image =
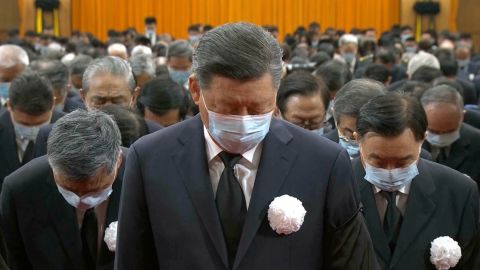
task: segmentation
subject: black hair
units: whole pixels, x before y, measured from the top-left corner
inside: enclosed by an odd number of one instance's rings
[[[155,114],[161,116],[173,109],[179,109],[181,119],[185,118],[187,111],[186,97],[184,88],[166,76],[161,76],[153,79],[146,83],[143,87],[137,102],[137,106],[141,114],[144,114],[145,108],[147,108]]]
[[[148,128],[143,118],[139,114],[135,113],[132,109],[116,104],[110,104],[103,106],[100,110],[112,116],[113,119],[116,123],[120,131],[121,135],[122,146],[128,147],[132,144],[138,139],[148,133]]]
[[[348,67],[344,63],[334,60],[322,64],[317,70],[315,70],[314,74],[321,77],[326,84],[330,92],[336,92],[352,79],[352,74]]]
[[[12,81],[9,92],[10,107],[14,110],[18,110],[27,114],[35,116],[40,115],[52,110],[53,106],[53,93],[51,84],[45,79],[36,73],[30,71],[22,74]]]
[[[375,97],[368,102],[360,109],[359,116],[357,120],[357,131],[361,138],[370,131],[386,137],[395,137],[400,135],[408,128],[410,128],[417,142],[424,139],[427,128],[427,118],[424,110],[419,101],[414,98],[407,95],[394,92],[391,92],[385,95]]]
[[[321,97],[325,110],[327,110],[329,103],[329,97],[327,88],[324,82],[318,78],[307,72],[303,71],[298,71],[289,75],[282,80],[279,89],[277,93],[276,102],[278,108],[282,114],[286,112],[286,105],[290,97],[294,95],[307,96],[312,96],[317,94]]]
[[[150,17],[146,17],[144,22],[146,23],[144,24],[156,24],[157,22],[156,18],[152,16],[148,16]]]
[[[420,66],[412,75],[411,80],[423,82],[428,83],[430,83],[437,78],[442,77],[442,73],[439,69],[427,66]]]
[[[449,77],[453,77],[457,75],[458,69],[458,65],[457,61],[453,58],[439,58],[440,68],[444,76]]]
[[[391,76],[391,72],[384,66],[380,64],[371,64],[366,68],[365,73],[365,77],[386,84]]]

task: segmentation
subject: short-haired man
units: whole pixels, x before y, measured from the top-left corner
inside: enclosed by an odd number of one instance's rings
[[[57,122],[49,137],[47,156],[35,159],[6,178],[0,198],[0,212],[2,229],[5,234],[11,269],[112,269],[115,253],[108,248],[104,240],[105,230],[112,222],[116,221],[119,207],[123,172],[123,159],[120,130],[110,116],[97,110],[89,111],[77,110],[65,116]]]
[[[454,88],[447,85],[440,85],[429,89],[424,92],[421,98],[421,102],[428,118],[428,124],[426,140],[423,147],[431,152],[434,161],[452,168],[466,174],[479,183],[480,179],[480,131],[467,124],[463,123],[464,113],[463,101],[461,96]]]
[[[137,86],[138,87],[142,88],[143,85],[155,77],[155,66],[152,57],[147,55],[141,54],[133,55],[129,60],[129,62],[133,72]]]
[[[276,101],[277,108],[275,114],[279,116],[283,119],[296,125],[320,135],[322,135],[330,130],[325,130],[326,111],[329,103],[329,96],[327,86],[321,80],[310,73],[299,71],[291,74],[282,80],[277,94]]]
[[[51,87],[48,81],[37,74],[32,72],[27,72],[17,77],[11,84],[9,94],[9,98],[6,105],[7,109],[0,117],[0,165],[0,190],[5,177],[32,159],[37,135],[41,127],[53,123],[65,114],[54,110],[54,98]]]
[[[189,86],[185,84],[187,84],[189,76],[192,74],[192,66],[193,48],[187,41],[180,40],[170,44],[167,49],[167,66],[169,70],[170,77],[181,86]]]
[[[360,147],[360,158],[353,160],[352,164],[359,187],[367,225],[374,244],[376,254],[382,269],[400,270],[409,269],[421,270],[434,269],[430,260],[431,241],[441,236],[450,236],[462,246],[472,238],[478,229],[479,209],[478,189],[474,181],[453,169],[423,159],[419,157],[427,126],[427,117],[422,107],[416,99],[396,93],[390,93],[372,99],[361,108],[357,122],[357,131],[355,135]]]
[[[245,23],[233,23],[218,27],[204,34],[197,46],[194,63],[194,74],[189,80],[191,96],[200,109],[199,115],[178,124],[142,138],[130,147],[124,178],[125,184],[120,215],[115,267],[119,270],[130,269],[239,269],[377,269],[370,240],[356,198],[357,191],[352,175],[347,153],[338,146],[297,126],[271,118],[275,107],[275,97],[282,74],[282,53],[277,41],[261,27]],[[280,195],[288,195],[301,201],[307,213],[299,230],[274,231],[269,223],[267,211],[271,202]],[[304,212],[299,205],[294,211]]]

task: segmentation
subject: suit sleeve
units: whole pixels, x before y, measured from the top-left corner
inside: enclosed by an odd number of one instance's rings
[[[24,270],[33,269],[28,258],[23,242],[23,240],[19,228],[17,213],[15,202],[15,198],[12,191],[7,177],[4,182],[2,191],[0,197],[0,214],[1,232],[5,240],[7,250],[7,254],[2,254],[2,256],[6,256],[5,261],[7,261],[11,269],[19,269]]]
[[[333,270],[373,270],[380,269],[377,262],[371,239],[365,224],[359,201],[359,193],[354,179],[350,161],[345,151],[339,153],[331,171],[327,195],[327,204],[325,225],[326,231],[323,245],[324,255],[324,269]]]
[[[124,178],[119,216],[115,265],[115,269],[119,270],[150,269],[158,269],[158,265],[155,250],[154,241],[145,197],[144,182],[140,167],[138,154],[134,146],[132,146],[127,157],[125,168]]]

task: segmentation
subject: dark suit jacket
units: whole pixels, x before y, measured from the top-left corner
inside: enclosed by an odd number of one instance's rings
[[[480,130],[476,129],[469,125],[464,123],[461,127],[460,132],[460,139],[456,141],[451,145],[450,154],[443,164],[460,172],[467,174],[480,185]],[[426,140],[422,146],[429,151],[431,151],[431,146]]]
[[[373,241],[378,260],[383,269],[400,270],[412,270],[435,269],[430,262],[430,243],[436,238],[442,236],[450,236],[462,246],[473,237],[478,228],[479,212],[479,202],[478,191],[474,181],[450,168],[422,159],[418,163],[419,174],[412,182],[398,242],[393,255],[390,253],[376,205],[372,186],[368,181],[364,180],[365,172],[360,159],[354,159],[352,164],[355,175],[360,188],[361,197],[368,228]]]
[[[68,113],[73,111],[77,109],[86,109],[86,108],[82,101],[75,98],[71,98],[67,97],[65,101],[63,112]]]
[[[338,146],[314,134],[275,118],[263,143],[261,159],[242,235],[233,269],[377,269],[370,241],[361,215],[357,215],[359,208],[357,200],[358,192],[352,176],[351,167],[347,153]],[[209,175],[202,122],[198,116],[144,137],[131,146],[127,160],[120,214],[116,261],[115,265],[117,270],[132,269],[228,269],[227,251],[218,216]],[[276,234],[270,227],[267,217],[268,206],[273,199],[284,194],[299,198],[307,212],[304,223],[299,231],[288,236]]]
[[[50,124],[41,128],[37,136],[37,137],[34,150],[34,157],[39,157],[47,154],[47,145],[48,137],[53,127],[53,124]],[[148,133],[152,133],[159,130],[163,128],[163,127],[158,124],[154,122],[149,120],[145,120],[146,126],[147,124]]]
[[[334,142],[339,143],[339,136],[337,130],[338,129],[335,129],[323,135],[323,136],[328,139]],[[432,156],[431,153],[424,149],[421,149],[420,156],[421,158],[426,159],[431,161],[432,160]]]
[[[480,129],[480,112],[479,110],[471,109],[467,109],[465,110],[464,119],[464,123],[466,123],[478,129]]]
[[[476,105],[478,101],[477,92],[475,86],[471,81],[462,79],[457,77],[456,82],[458,83],[462,86],[463,92],[464,103],[467,104],[474,104]]]
[[[0,116],[0,169],[0,189],[1,191],[1,186],[5,177],[20,167],[21,167],[21,163],[18,157],[16,140],[14,127],[11,118],[10,113],[7,111]],[[51,123],[55,122],[65,114],[61,112],[54,111],[51,119]]]
[[[33,269],[44,270],[88,270],[83,259],[81,248],[82,244],[76,216],[75,209],[67,203],[59,192],[55,183],[51,169],[46,156],[44,156],[33,160],[12,174],[5,178],[4,187],[0,197],[0,213],[2,229],[5,233],[5,238],[9,252],[9,264],[12,269],[27,270]],[[109,198],[106,216],[105,229],[112,222],[117,221],[123,175],[124,164],[122,164],[112,188],[112,193]],[[114,257],[115,253],[108,250],[102,236],[102,241],[96,269],[106,270],[113,269]]]

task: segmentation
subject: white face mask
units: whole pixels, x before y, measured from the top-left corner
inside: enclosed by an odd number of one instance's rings
[[[419,174],[417,166],[416,161],[415,161],[408,166],[404,168],[397,168],[390,170],[379,168],[372,166],[365,162],[365,179],[372,184],[382,190],[389,191],[397,191],[410,182]]]
[[[40,129],[44,126],[48,125],[50,122],[50,120],[42,124],[35,126],[26,126],[15,122],[12,117],[12,123],[13,123],[16,136],[23,140],[35,141],[36,139]]]
[[[208,130],[210,135],[215,141],[221,147],[229,153],[242,154],[251,149],[263,140],[269,131],[270,123],[273,115],[273,111],[259,115],[247,115],[243,116],[237,115],[225,115],[210,111],[207,107],[202,92],[201,97],[207,111],[209,124]]]
[[[57,188],[65,200],[72,206],[80,210],[84,211],[97,206],[103,202],[108,199],[112,192],[112,185],[103,190],[96,192],[86,194],[81,197],[70,191],[63,188],[57,184]]]
[[[426,140],[432,145],[438,147],[445,147],[449,146],[459,139],[460,137],[460,133],[458,129],[453,132],[444,134],[438,134],[427,131],[427,133]]]

